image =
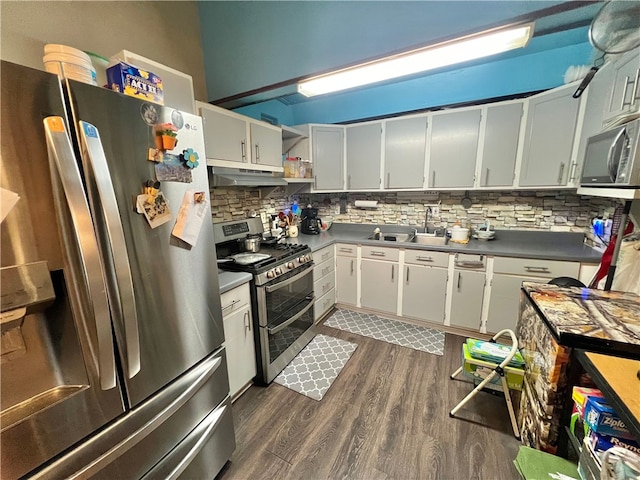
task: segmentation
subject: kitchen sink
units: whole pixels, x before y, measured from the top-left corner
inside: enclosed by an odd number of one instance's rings
[[[426,245],[446,245],[448,238],[445,236],[438,236],[434,233],[416,233],[412,241],[414,243]]]
[[[393,232],[389,233],[380,233],[380,240],[384,241],[401,242],[412,242],[414,238],[415,234],[413,232],[409,233],[396,233]],[[375,235],[373,234],[366,238],[370,240],[376,240]]]

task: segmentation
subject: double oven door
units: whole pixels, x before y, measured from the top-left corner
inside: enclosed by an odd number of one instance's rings
[[[314,335],[313,307],[315,299],[313,289],[313,262],[309,262],[284,275],[273,280],[263,285],[256,286],[258,325],[257,333],[260,351],[258,361],[259,366],[258,379],[267,384],[271,382],[298,353],[307,345]]]

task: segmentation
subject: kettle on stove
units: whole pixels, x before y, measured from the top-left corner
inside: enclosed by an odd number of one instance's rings
[[[301,232],[304,234],[321,234],[321,219],[317,217],[318,209],[309,207],[307,208],[303,208],[301,214]]]

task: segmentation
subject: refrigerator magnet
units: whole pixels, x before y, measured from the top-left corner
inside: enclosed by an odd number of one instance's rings
[[[161,181],[171,181],[185,183],[192,183],[192,176],[191,169],[186,167],[180,156],[164,153],[162,163],[156,163],[154,167],[155,169],[156,178]]]
[[[149,147],[147,160],[159,163],[163,161],[163,153],[161,150],[154,148],[150,148]]]
[[[171,234],[192,246],[195,246],[204,220],[207,216],[207,199],[203,192],[195,192],[192,190],[187,190],[184,195],[180,208],[177,215],[176,221]]]
[[[159,191],[152,201],[146,201],[143,205],[144,215],[152,229],[156,228],[171,220],[172,216],[168,203],[163,193]]]
[[[193,169],[199,165],[198,159],[199,161],[199,156],[197,152],[195,152],[192,148],[188,148],[182,151],[182,156],[183,160],[188,168]]]

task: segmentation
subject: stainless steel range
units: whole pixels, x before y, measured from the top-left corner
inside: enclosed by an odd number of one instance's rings
[[[260,218],[250,218],[236,221],[214,224],[214,233],[219,268],[226,270],[247,272],[252,274],[251,289],[256,356],[258,371],[256,382],[263,384],[269,384],[303,348],[308,344],[315,334],[313,319],[314,294],[313,289],[313,261],[310,248],[305,245],[281,243],[262,243],[259,252],[243,252],[244,239],[256,233],[262,233],[264,229]]]

